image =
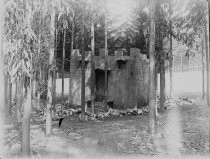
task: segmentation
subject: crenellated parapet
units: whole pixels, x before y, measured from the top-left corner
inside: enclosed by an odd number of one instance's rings
[[[107,56],[108,70],[111,70],[116,68],[118,63],[126,63],[129,61],[131,61],[131,63],[135,63],[140,60],[145,62],[146,64],[148,61],[147,57],[145,54],[141,54],[139,49],[133,48],[131,48],[130,55],[131,56],[125,55],[123,55],[123,51],[115,51],[115,55],[113,56]],[[100,49],[99,54],[98,56],[94,56],[94,58],[95,68],[98,69],[104,70],[105,66],[104,67],[105,57],[105,51],[104,49]],[[79,64],[82,60],[82,58],[81,54],[78,49],[75,49],[71,55],[71,60],[75,65],[77,62],[78,66]],[[90,62],[91,57],[91,53],[90,51],[86,51],[85,54],[85,62],[88,63]]]
[[[140,49],[132,48],[131,47],[129,55],[124,55],[122,51],[115,51],[115,54],[112,56],[107,56],[108,76],[108,101],[114,101],[115,105],[124,107],[125,108],[132,108],[143,103],[147,102],[148,86],[148,60],[146,55],[140,53]],[[73,103],[80,104],[81,86],[81,63],[82,59],[81,55],[78,50],[74,50],[71,56],[71,66],[70,75],[72,79],[71,85],[72,89],[72,95],[71,93]],[[94,56],[95,72],[95,89],[96,101],[102,102],[104,97],[104,76],[105,50],[101,48],[98,56]],[[91,59],[91,51],[85,53],[86,71],[85,75],[86,79],[86,101],[90,100],[90,96],[91,64],[90,65]]]

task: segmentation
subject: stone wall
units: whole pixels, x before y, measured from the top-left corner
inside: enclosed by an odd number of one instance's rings
[[[146,59],[146,55],[141,54],[139,49],[131,49],[130,56],[123,56],[123,53],[120,51],[116,51],[114,56],[108,56],[108,101],[114,101],[115,105],[120,106],[126,108],[132,108],[147,103],[148,93],[148,60]],[[72,60],[70,73],[71,79],[70,85],[71,91],[71,98],[73,104],[80,104],[81,100],[81,56],[78,50],[74,50],[72,54]],[[96,76],[102,76],[97,79],[104,79],[104,49],[101,49],[99,55],[94,57],[95,64],[95,68],[99,73],[96,72]],[[87,52],[86,55],[86,97],[86,101],[90,99],[90,87],[91,73],[90,56],[90,52]],[[97,87],[101,88],[96,88],[96,94],[98,93],[103,96],[104,82],[103,80],[97,82]],[[98,91],[97,89],[102,89]]]
[[[71,103],[80,105],[81,101],[81,56],[79,52],[79,50],[74,50],[71,56],[70,76],[71,78],[70,86],[71,90]],[[91,72],[89,60],[90,60],[90,55],[87,51],[86,55],[86,59],[85,57],[86,62],[85,81],[86,86],[85,88],[86,94],[85,92],[86,101],[90,99],[90,78]]]

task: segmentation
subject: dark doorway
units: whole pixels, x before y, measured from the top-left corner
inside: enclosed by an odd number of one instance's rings
[[[94,99],[98,102],[103,102],[104,100],[105,94],[104,96],[105,86],[105,71],[100,69],[96,69],[95,72],[95,79],[96,85],[95,83],[96,89],[96,99]],[[110,71],[108,71],[107,74],[109,76]]]

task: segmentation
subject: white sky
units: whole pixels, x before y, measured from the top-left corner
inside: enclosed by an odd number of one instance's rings
[[[109,12],[110,12],[112,17],[119,16],[120,16],[119,23],[122,23],[128,20],[128,19],[131,14],[131,10],[133,2],[133,0],[107,0],[107,8]]]

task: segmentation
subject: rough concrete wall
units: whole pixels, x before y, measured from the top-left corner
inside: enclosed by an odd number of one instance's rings
[[[139,87],[138,85],[137,98],[138,96],[137,100],[138,106],[142,106],[148,103],[148,94],[149,90],[148,92],[149,80],[149,70],[148,63],[146,55],[141,55],[140,57],[140,61],[142,61],[138,64],[140,64],[140,68],[139,72],[140,71],[138,79]]]
[[[127,85],[126,84],[128,76],[128,64],[130,57],[128,56],[123,56],[123,52],[121,51],[116,51],[114,57],[111,57],[110,61],[112,70],[109,77],[108,90],[108,100],[114,100],[114,102],[116,106],[125,108],[127,103],[126,104],[127,88],[126,90]]]
[[[149,71],[148,67],[148,63],[145,55],[140,54],[140,49],[131,49],[130,56],[123,56],[121,52],[116,52],[115,56],[108,56],[108,69],[110,72],[108,76],[108,101],[114,100],[114,102],[117,106],[121,106],[125,108],[131,108],[142,105],[147,103],[148,93],[148,71]],[[71,79],[71,98],[73,104],[81,104],[81,68],[78,67],[78,63],[81,59],[81,57],[78,50],[74,50],[72,57],[71,69],[70,73]],[[90,83],[91,71],[90,64],[88,60],[89,55],[86,56],[87,63],[86,76],[86,100],[90,100]],[[95,56],[95,69],[100,69],[103,74],[104,68],[104,49],[101,49],[99,56]],[[124,66],[121,68],[119,68],[119,63],[117,62],[122,62]]]
[[[81,55],[79,54],[79,50],[74,50],[71,56],[71,68],[70,72],[71,82],[71,101],[73,104],[77,104],[80,105],[81,103],[81,64],[80,66],[79,62],[81,59]],[[86,57],[87,65],[86,71],[85,74],[85,82],[86,86],[85,93],[86,101],[89,100],[90,100],[90,78],[91,74],[90,63],[89,63],[87,58]]]
[[[128,71],[127,90],[127,106],[125,107],[132,108],[138,105],[138,107],[144,105],[148,102],[148,86],[149,82],[148,78],[149,78],[148,70],[149,72],[146,55],[141,54],[139,49],[132,48],[130,51],[130,58],[128,66]]]
[[[114,103],[119,107],[124,107],[126,104],[126,93],[127,95],[126,88],[127,73],[127,69],[120,69],[116,67],[111,73],[110,73],[108,85],[108,100],[114,100]]]
[[[127,106],[125,107],[131,108],[135,108],[133,107],[137,106],[137,91],[139,86],[138,85],[139,68],[139,61],[140,51],[141,50],[132,48],[130,51],[130,58],[128,66],[128,71],[127,88]]]

